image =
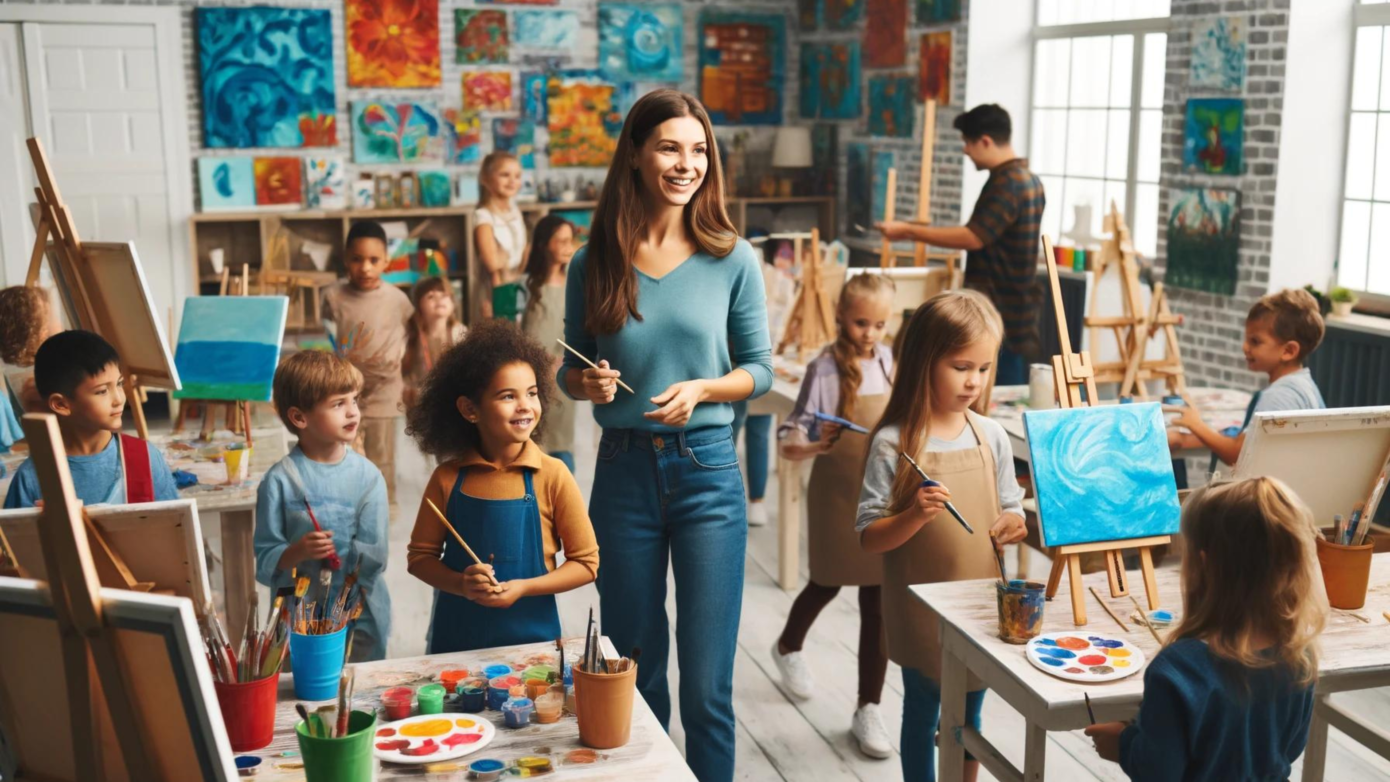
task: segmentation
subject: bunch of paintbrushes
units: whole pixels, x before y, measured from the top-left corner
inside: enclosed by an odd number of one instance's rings
[[[364,606],[365,590],[357,584],[358,574],[356,568],[345,577],[342,586],[334,596],[332,588],[333,571],[326,568],[320,571],[319,579],[320,583],[319,598],[305,602],[301,599],[308,591],[309,578],[303,575],[297,579],[295,590],[297,599],[292,613],[291,628],[295,633],[311,635],[325,635],[337,632],[360,617]]]
[[[601,652],[600,634],[598,626],[593,617],[593,610],[591,606],[588,622],[586,629],[585,647],[581,664],[581,669],[587,673],[609,673],[606,657]]]
[[[337,700],[335,704],[321,706],[312,713],[302,704],[296,704],[296,710],[305,724],[305,729],[309,736],[320,738],[342,738],[347,735],[355,688],[355,670],[347,666],[341,673]]]
[[[1359,546],[1364,545],[1366,537],[1370,529],[1371,521],[1369,515],[1365,514],[1365,503],[1358,502],[1354,507],[1350,519],[1345,521],[1340,514],[1335,515],[1333,531],[1327,542],[1347,546]]]

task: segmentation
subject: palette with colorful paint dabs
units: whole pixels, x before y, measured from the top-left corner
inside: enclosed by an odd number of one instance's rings
[[[493,739],[496,729],[490,721],[469,715],[454,713],[418,715],[386,724],[377,728],[374,739],[374,756],[381,761],[405,764],[421,764],[457,759],[482,749]]]
[[[1140,648],[1122,639],[1092,634],[1068,633],[1047,633],[1031,639],[1026,648],[1027,659],[1036,667],[1059,678],[1086,683],[1101,683],[1125,678],[1142,670],[1146,660],[1144,653]]]

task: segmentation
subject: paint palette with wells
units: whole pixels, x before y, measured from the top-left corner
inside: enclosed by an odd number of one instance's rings
[[[471,715],[456,713],[418,715],[377,726],[374,739],[374,756],[381,761],[405,764],[421,764],[457,759],[477,751],[488,745],[495,735],[497,729],[489,720]]]
[[[1143,650],[1123,639],[1079,632],[1043,634],[1030,640],[1026,648],[1027,659],[1036,667],[1059,678],[1086,683],[1099,683],[1121,679],[1133,675],[1143,669],[1146,660]]]

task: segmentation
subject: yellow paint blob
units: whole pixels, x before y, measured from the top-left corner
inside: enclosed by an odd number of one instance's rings
[[[1119,658],[1123,658],[1131,656],[1131,652],[1129,649],[1119,648],[1109,648],[1105,650],[1110,657]]]
[[[1130,661],[1121,659],[1112,661],[1112,665],[1117,668],[1124,668],[1130,666]]]
[[[458,727],[466,729],[475,727],[476,723],[472,720],[466,719],[458,719],[455,723]]]
[[[434,719],[405,725],[398,730],[401,736],[424,738],[442,736],[453,730],[450,721],[445,719]]]

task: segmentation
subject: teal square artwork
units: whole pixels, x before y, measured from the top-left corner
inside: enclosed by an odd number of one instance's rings
[[[253,160],[249,157],[204,157],[198,159],[199,187],[201,211],[231,210],[252,208],[256,205],[255,194]]]
[[[1184,169],[1210,174],[1239,176],[1242,172],[1243,128],[1243,100],[1227,98],[1203,98],[1187,100],[1184,142]]]
[[[438,110],[433,103],[421,102],[392,103],[373,101],[353,101],[351,105],[353,121],[353,162],[361,164],[388,164],[442,159],[442,124]]]
[[[824,43],[803,43],[801,49],[799,103],[802,118],[834,119],[850,119],[860,117],[862,109],[860,42],[856,41]]]
[[[934,25],[955,22],[961,20],[961,0],[916,0],[916,15],[918,24],[925,25]]]
[[[520,77],[522,117],[543,126],[547,121],[548,85],[548,74],[543,72],[535,73],[522,73]]]
[[[496,151],[508,152],[516,156],[522,168],[526,170],[535,169],[535,124],[529,121],[512,118],[493,118],[493,135],[494,147]]]
[[[906,75],[875,75],[868,81],[869,121],[870,136],[904,138],[911,138],[913,134],[913,122],[915,111],[915,77]]]
[[[452,194],[452,182],[449,174],[444,171],[421,171],[418,175],[420,186],[420,198],[422,207],[446,207],[450,205]]]
[[[1046,546],[1072,545],[1175,534],[1179,531],[1180,510],[1163,415],[1159,403],[1146,403],[1023,412],[1043,541]]]
[[[545,9],[523,10],[519,9],[512,12],[512,42],[514,46],[526,48],[553,49],[571,49],[577,45],[579,26],[578,14],[574,11]]]
[[[708,9],[700,13],[698,38],[700,49],[698,54],[699,96],[714,125],[777,125],[783,122],[782,102],[785,74],[786,46],[786,19],[784,15]]]
[[[679,4],[600,3],[598,11],[599,69],[605,79],[616,82],[635,81],[679,82],[683,77],[682,60],[683,15]]]
[[[280,355],[289,300],[282,296],[199,296],[186,298],[174,358],[183,388],[173,393],[176,398],[236,401],[271,401],[273,379]]]

